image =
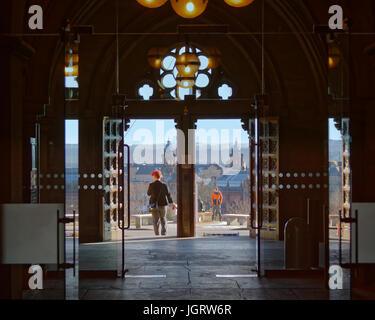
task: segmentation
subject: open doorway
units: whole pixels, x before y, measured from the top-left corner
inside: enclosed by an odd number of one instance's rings
[[[197,211],[196,215],[197,223],[197,237],[201,239],[200,251],[206,256],[202,261],[206,266],[207,270],[211,270],[213,277],[221,277],[232,278],[256,276],[256,243],[255,238],[250,238],[250,183],[249,160],[249,138],[247,133],[242,127],[241,119],[203,119],[197,121],[196,137],[196,191]],[[210,253],[216,252],[215,257]]]
[[[249,145],[247,133],[241,127],[241,120],[236,119],[232,120],[198,120],[196,135],[196,159],[197,207],[197,235],[205,236],[211,233],[238,236],[249,236],[250,189],[249,170]]]
[[[78,193],[79,195],[79,120],[65,120],[65,189],[65,200],[66,216],[71,217],[75,216],[77,220],[75,230],[73,230],[73,224],[69,224],[67,228],[69,236],[73,237],[75,231],[77,237],[78,233],[79,201]]]
[[[150,279],[157,278],[153,281],[157,286],[180,283],[182,287],[189,287],[193,284],[208,288],[215,288],[220,285],[227,286],[236,278],[256,277],[255,268],[255,239],[250,238],[249,223],[249,188],[248,153],[248,137],[241,127],[241,120],[198,120],[196,135],[196,197],[193,201],[203,200],[204,204],[196,214],[196,237],[177,238],[177,219],[172,214],[168,218],[168,233],[166,237],[155,236],[150,215],[147,210],[148,198],[146,193],[148,185],[152,180],[151,173],[155,170],[161,170],[164,176],[163,180],[168,186],[173,200],[177,199],[177,168],[175,160],[177,154],[176,131],[172,120],[131,120],[123,141],[130,146],[131,187],[130,192],[131,221],[130,229],[125,231],[125,259],[127,272],[125,276],[128,285],[136,284],[140,281],[151,283]],[[210,208],[212,189],[217,185],[223,196],[221,219],[219,214],[214,220]],[[218,147],[209,154],[219,154],[219,160],[209,155],[206,161],[202,146],[204,138],[203,128],[209,130],[219,127],[219,136],[211,135],[204,146],[208,151]],[[143,216],[141,223],[138,219]]]
[[[130,201],[126,201],[126,206],[130,204],[131,219],[130,223],[130,227],[125,234],[126,239],[143,238],[152,238],[156,237],[153,227],[152,214],[149,210],[149,202],[150,198],[147,193],[149,185],[153,180],[152,173],[157,170],[162,172],[162,176],[161,181],[166,184],[171,195],[173,201],[177,203],[177,165],[176,161],[177,149],[177,138],[173,120],[152,120],[139,119],[130,121],[128,130],[126,130],[124,137],[125,144],[129,145],[130,155]],[[167,237],[177,237],[177,216],[170,206],[168,206],[166,215],[167,219]],[[128,171],[125,166],[125,171]]]
[[[349,260],[350,225],[346,223],[342,223],[340,229],[340,213],[344,216],[346,211],[350,211],[350,196],[351,192],[350,183],[350,171],[346,163],[350,155],[346,152],[347,137],[345,135],[345,130],[341,127],[346,124],[347,120],[343,119],[341,120],[330,118],[329,121],[329,226],[330,248],[330,260],[332,264],[339,264],[339,244],[340,232],[342,243],[341,249],[343,260]]]

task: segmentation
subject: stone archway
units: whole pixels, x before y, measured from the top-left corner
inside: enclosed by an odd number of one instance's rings
[[[308,120],[312,114],[318,120],[325,111],[324,95],[327,89],[321,83],[324,60],[320,60],[324,46],[319,41],[319,37],[311,35],[293,35],[293,31],[313,29],[304,22],[313,21],[305,7],[294,7],[272,2],[270,8],[272,15],[282,19],[281,25],[292,34],[282,41],[271,36],[266,42],[265,53],[266,87],[274,114],[282,118],[281,125],[284,131],[284,142],[287,146],[293,138],[285,129],[290,128],[290,118]],[[115,50],[114,35],[106,34],[114,28],[109,27],[102,35],[81,36],[81,101],[69,103],[66,107],[69,116],[79,118],[81,122],[81,145],[86,155],[79,164],[87,171],[100,172],[101,166],[101,126],[103,116],[110,114],[112,95],[114,91]],[[239,98],[249,99],[260,92],[261,74],[261,42],[259,36],[245,33],[253,30],[254,23],[248,23],[243,15],[239,20],[219,6],[213,7],[200,21],[211,24],[220,21],[227,21],[239,33],[220,36],[214,40],[223,52],[223,68],[239,87]],[[164,10],[165,19],[153,16],[150,11],[144,10],[133,22],[119,26],[121,31],[129,34],[120,38],[121,92],[126,93],[134,99],[134,83],[148,71],[146,59],[144,54],[149,47],[158,44],[170,45],[179,41],[180,35],[152,38],[142,32],[162,32],[176,27],[181,21]],[[78,12],[71,20],[73,24],[94,24],[110,26],[114,13],[107,1],[91,1],[88,6]],[[62,68],[61,49],[59,45],[55,51],[50,77],[51,110],[57,120],[64,115],[62,99],[63,86],[60,72]],[[93,216],[91,220],[94,234],[87,237],[88,241],[101,240],[99,224],[101,212],[96,208],[98,201],[88,198],[80,202]],[[184,118],[184,103],[176,103],[173,113],[176,118]],[[308,96],[301,97],[298,93],[302,80],[312,89]],[[281,50],[285,45],[298,48],[293,54],[294,62],[284,63],[290,58],[288,53]],[[199,43],[206,42],[205,37],[191,36],[192,41]],[[103,10],[107,15],[106,21],[102,21]],[[314,76],[307,78],[303,76],[311,72]],[[244,108],[239,115],[250,112]],[[284,163],[288,162],[288,155],[284,155]],[[133,6],[129,6],[130,10],[140,11]],[[130,35],[135,28],[137,36]],[[304,130],[303,125],[295,130]],[[303,22],[300,13],[306,18]],[[170,106],[165,112],[174,109]]]

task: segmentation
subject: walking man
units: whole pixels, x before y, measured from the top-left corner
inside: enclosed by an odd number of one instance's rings
[[[159,228],[161,224],[161,235],[167,235],[167,209],[168,203],[172,205],[172,210],[174,210],[177,206],[172,199],[169,191],[167,185],[160,181],[162,174],[159,170],[154,170],[151,175],[153,176],[154,182],[150,183],[147,193],[148,196],[150,196],[150,208],[152,208],[153,222],[154,229],[155,235],[159,235]]]
[[[222,220],[221,213],[221,207],[223,198],[222,194],[219,190],[218,187],[215,187],[215,189],[211,197],[211,201],[213,208],[213,220],[215,220],[215,219],[218,214],[220,221]]]

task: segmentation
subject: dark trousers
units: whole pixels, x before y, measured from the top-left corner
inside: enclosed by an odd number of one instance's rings
[[[159,230],[161,224],[161,235],[166,235],[167,233],[167,219],[166,215],[167,211],[167,206],[160,206],[152,212],[153,218],[153,223],[155,235],[159,235]]]
[[[222,218],[221,215],[221,205],[215,204],[213,206],[213,221],[217,215],[218,217],[219,215],[220,222]]]

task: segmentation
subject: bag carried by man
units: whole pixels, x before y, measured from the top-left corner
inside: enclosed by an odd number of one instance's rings
[[[155,203],[149,204],[148,209],[149,207],[149,212],[151,212],[151,213],[156,211],[159,207],[158,203],[161,193],[162,189],[160,189],[159,194],[157,198]]]

